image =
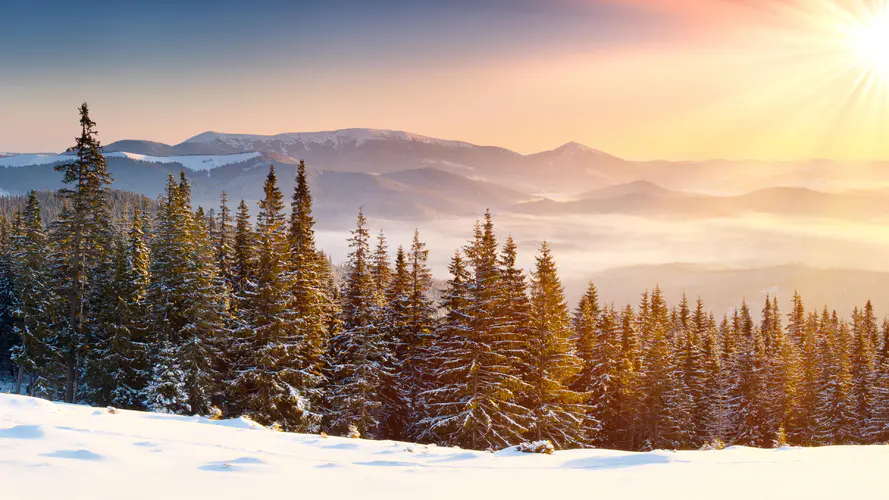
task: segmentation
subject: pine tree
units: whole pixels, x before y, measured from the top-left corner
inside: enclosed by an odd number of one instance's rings
[[[398,333],[392,349],[395,369],[394,373],[396,390],[400,404],[399,413],[401,420],[400,426],[414,436],[419,431],[412,424],[419,421],[426,416],[423,410],[421,393],[430,386],[424,375],[430,368],[425,355],[431,342],[435,323],[435,308],[429,296],[432,285],[432,274],[428,267],[428,251],[424,242],[420,241],[419,232],[415,230],[410,250],[407,255],[403,257],[406,274],[405,287],[397,286],[394,279],[390,286],[390,303]],[[400,273],[398,259],[396,259],[396,274]]]
[[[209,414],[213,400],[218,399],[220,376],[216,369],[220,364],[221,352],[227,350],[228,333],[226,329],[227,297],[224,282],[218,278],[216,262],[212,246],[197,243],[210,240],[205,213],[200,209],[187,221],[190,244],[187,273],[184,277],[188,288],[185,313],[188,320],[180,332],[179,361],[185,376],[185,389],[189,397],[188,402],[193,413]],[[183,174],[179,192],[186,200],[190,199],[190,188]]]
[[[148,318],[144,302],[149,282],[149,253],[144,237],[142,217],[138,209],[134,213],[129,234],[119,236],[115,247],[112,274],[104,287],[101,304],[97,306],[99,327],[86,367],[87,386],[84,390],[84,397],[92,403],[130,409],[143,409],[145,404],[145,391],[151,378],[150,353],[146,327]]]
[[[702,300],[698,297],[694,312],[689,309],[687,295],[683,293],[678,317],[679,321],[674,327],[676,332],[674,337],[678,375],[681,380],[688,397],[688,411],[692,420],[691,424],[690,443],[695,445],[708,441],[707,419],[710,415],[705,400],[707,396],[705,384],[708,374],[705,370],[704,343],[709,327],[709,319],[705,312]]]
[[[706,313],[702,299],[698,297],[695,307],[683,328],[684,332],[678,345],[681,376],[692,400],[692,445],[711,441],[713,436],[711,423],[713,419],[714,399],[718,374],[718,347],[710,319]],[[683,305],[688,302],[683,293]]]
[[[213,237],[213,242],[216,265],[219,278],[223,281],[226,290],[227,298],[230,297],[235,285],[233,270],[234,254],[234,235],[235,231],[226,193],[222,192],[220,196],[220,208],[218,218],[212,216],[210,221],[215,221],[215,229],[210,232]],[[227,306],[230,312],[234,304],[230,302]]]
[[[10,358],[12,349],[16,346],[17,341],[12,331],[15,296],[14,290],[15,284],[15,276],[13,272],[13,260],[12,227],[8,218],[4,215],[0,215],[0,373],[14,373],[14,367]]]
[[[671,325],[668,311],[659,287],[655,287],[650,297],[643,297],[643,310],[641,327],[643,332],[643,359],[641,389],[643,393],[644,449],[674,448],[680,439],[675,434],[674,424],[683,414],[674,415],[674,410],[681,413],[680,402],[673,399],[676,384],[681,383],[674,369],[675,365],[668,333]]]
[[[288,240],[282,195],[278,187],[274,167],[270,167],[264,186],[264,198],[260,203],[256,231],[256,274],[247,291],[243,311],[247,327],[239,335],[243,356],[241,365],[237,367],[236,389],[240,402],[239,406],[247,416],[265,425],[274,425],[288,431],[316,431],[322,416],[316,412],[306,390],[307,384],[300,355],[304,350],[299,329],[300,324],[294,310],[293,280],[294,276],[290,260],[291,250]]]
[[[618,416],[619,430],[615,447],[621,449],[634,450],[639,448],[638,438],[641,434],[642,415],[641,411],[642,405],[640,385],[641,381],[641,347],[637,329],[636,317],[632,306],[627,305],[620,316],[619,336],[620,342],[619,387]]]
[[[489,211],[483,224],[476,224],[475,237],[466,250],[472,273],[467,272],[463,259],[456,255],[451,265],[452,277],[450,295],[443,301],[447,314],[445,321],[437,330],[431,351],[439,361],[433,375],[435,379],[434,388],[424,392],[425,399],[430,413],[422,422],[424,436],[437,436],[441,442],[475,449],[501,448],[520,442],[524,437],[530,417],[528,409],[520,404],[519,398],[528,385],[521,380],[522,339],[518,339],[505,328],[502,276],[498,267],[497,244]]]
[[[352,231],[351,245],[346,280],[343,291],[342,332],[332,339],[331,430],[344,434],[353,427],[363,436],[374,439],[383,435],[383,405],[381,391],[384,381],[391,376],[385,369],[391,365],[389,349],[384,341],[382,325],[378,307],[379,293],[375,288],[369,244],[369,237],[363,212],[359,210],[356,229]]]
[[[13,333],[18,339],[16,347],[12,351],[11,359],[17,366],[17,376],[14,392],[19,395],[26,374],[29,380],[27,394],[46,394],[40,387],[45,378],[48,364],[54,361],[47,345],[50,329],[56,315],[52,305],[57,301],[48,262],[48,245],[36,193],[31,190],[24,208],[14,224],[11,244],[14,257],[13,272],[16,277],[14,292],[14,320]]]
[[[249,210],[243,198],[237,209],[234,242],[232,272],[233,304],[240,309],[242,303],[246,300],[247,291],[252,287],[252,283],[255,278],[256,257],[255,252],[257,242],[250,219]]]
[[[733,442],[737,444],[760,447],[771,447],[775,436],[771,430],[768,403],[764,396],[766,391],[768,378],[765,345],[759,328],[754,325],[746,300],[738,313],[738,323],[734,335],[738,337],[738,345],[732,368],[735,373],[735,382],[732,393],[732,410],[735,416]]]
[[[472,407],[463,405],[464,399],[472,398],[475,393],[471,380],[475,367],[474,361],[479,351],[478,337],[471,327],[472,318],[468,314],[472,296],[472,277],[461,253],[456,251],[449,264],[450,279],[440,304],[446,314],[434,329],[431,341],[422,354],[425,363],[430,369],[428,386],[419,395],[423,417],[418,424],[417,436],[419,440],[433,441],[451,445],[470,442],[473,435],[465,433],[462,422],[474,422],[465,418],[472,417]]]
[[[588,394],[587,404],[590,410],[584,426],[588,443],[598,447],[613,446],[617,439],[616,434],[620,425],[619,418],[619,377],[621,350],[616,313],[612,310],[600,311],[596,286],[591,283],[579,303],[573,317],[574,336],[576,351],[582,362],[582,368],[571,384],[573,390]]]
[[[776,298],[767,295],[763,311],[763,319],[761,329],[764,338],[768,339],[766,346],[766,387],[763,395],[769,416],[770,432],[775,436],[782,432],[784,439],[794,434],[795,417],[798,413],[800,375],[797,346],[786,334],[781,322],[781,315]]]
[[[807,326],[807,319],[804,306],[803,301],[798,291],[795,291],[792,303],[792,308],[788,318],[788,324],[786,328],[787,335],[797,346],[801,346],[804,342],[805,330]]]
[[[879,339],[875,363],[876,371],[874,390],[875,403],[870,427],[873,441],[878,442],[885,442],[889,437],[889,320],[885,318],[878,334]]]
[[[220,287],[211,245],[199,245],[198,241],[209,241],[204,213],[192,213],[190,186],[183,173],[178,184],[169,176],[165,198],[161,204],[151,248],[151,280],[149,295],[153,332],[151,341],[167,351],[152,353],[165,363],[163,369],[155,371],[155,375],[174,376],[164,381],[165,386],[156,380],[151,384],[148,397],[152,411],[182,412],[185,407],[192,413],[208,412],[220,378],[214,369],[218,362],[218,338],[225,334],[224,316],[225,312],[224,293]],[[181,392],[169,390],[170,385],[178,387],[180,381],[187,397],[186,401],[174,400]],[[163,395],[156,391],[163,387]]]
[[[700,336],[701,366],[701,382],[702,392],[695,402],[696,406],[694,410],[696,435],[696,444],[706,442],[711,443],[718,439],[724,442],[726,438],[728,395],[729,384],[728,375],[722,364],[718,331],[715,319],[712,315],[705,318],[696,311],[703,308],[703,302],[699,297],[695,315],[694,327]]]
[[[300,337],[301,351],[299,355],[302,389],[313,412],[320,414],[323,410],[324,398],[323,390],[327,382],[325,370],[328,341],[336,330],[337,304],[333,294],[337,287],[328,285],[333,281],[328,264],[323,254],[316,249],[312,208],[312,199],[308,184],[305,163],[300,160],[291,207],[290,228],[288,234],[291,255],[294,310]]]
[[[582,362],[576,355],[571,341],[572,337],[569,314],[564,295],[564,290],[558,276],[555,262],[548,244],[544,242],[541,246],[532,280],[531,293],[530,335],[531,365],[529,384],[532,388],[529,405],[533,418],[528,435],[537,441],[547,439],[559,448],[582,447],[585,439],[584,429],[589,409],[585,404],[590,394],[570,390],[569,383],[581,370]],[[613,331],[613,325],[605,325],[608,329]],[[613,316],[606,321],[613,324]]]
[[[877,327],[872,305],[869,300],[862,311],[857,310],[853,313],[852,336],[852,343],[850,357],[851,395],[852,400],[855,425],[853,430],[856,435],[856,442],[863,443],[871,442],[879,432],[873,425],[874,415],[876,380],[877,375],[874,342],[877,337]]]
[[[411,331],[409,306],[410,296],[410,274],[405,251],[400,245],[397,250],[392,274],[389,286],[386,290],[386,306],[382,320],[384,342],[392,355],[387,370],[392,376],[386,380],[383,392],[385,428],[385,435],[392,439],[399,439],[413,432],[419,432],[418,428],[409,430],[411,413],[417,409],[411,407],[400,390],[406,376],[405,369],[408,359],[411,355],[410,348]]]
[[[856,438],[853,429],[855,425],[854,404],[851,391],[852,385],[850,366],[851,334],[848,324],[838,321],[835,312],[831,316],[825,307],[821,322],[821,343],[819,355],[819,361],[822,367],[816,412],[816,434],[813,440],[819,444],[852,444]]]
[[[502,289],[501,308],[498,314],[502,319],[502,326],[504,335],[515,339],[514,348],[518,355],[511,360],[523,381],[531,377],[532,363],[531,359],[533,355],[529,341],[531,335],[530,328],[530,304],[524,271],[517,266],[518,248],[513,238],[509,236],[504,243],[499,260],[501,285]],[[520,405],[527,406],[529,402],[529,394],[524,393],[519,396]]]
[[[70,403],[75,401],[75,381],[79,367],[79,360],[88,337],[92,312],[89,308],[91,294],[100,293],[91,287],[90,278],[97,267],[108,264],[111,255],[112,227],[108,202],[109,186],[112,182],[95,128],[95,123],[90,119],[87,104],[83,103],[80,108],[81,133],[73,149],[77,156],[73,162],[57,166],[55,170],[64,172],[64,183],[73,185],[58,192],[63,198],[70,201],[71,215],[70,223],[64,226],[69,235],[64,240],[67,245],[64,252],[68,259],[66,280],[68,313],[67,325],[59,331],[65,337],[59,341],[65,367],[65,389],[64,400]]]
[[[158,346],[157,353],[154,358],[151,381],[146,391],[146,406],[152,411],[161,413],[184,414],[189,413],[190,407],[187,402],[189,397],[185,389],[185,375],[178,362],[178,349],[174,347],[170,341],[164,340]]]

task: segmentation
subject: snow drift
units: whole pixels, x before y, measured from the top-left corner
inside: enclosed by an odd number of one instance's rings
[[[3,498],[49,499],[162,498],[209,498],[220,499],[282,497],[306,498],[453,499],[631,498],[646,499],[852,498],[877,497],[883,490],[882,473],[889,464],[889,446],[875,446],[764,450],[736,447],[715,451],[629,453],[604,450],[559,451],[551,455],[521,453],[515,449],[489,453],[385,441],[368,441],[273,432],[245,419],[223,421],[61,404],[22,396],[0,395],[0,488]]]

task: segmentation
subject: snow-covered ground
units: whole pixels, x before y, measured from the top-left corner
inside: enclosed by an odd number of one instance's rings
[[[488,453],[383,441],[378,442],[281,433],[261,428],[246,419],[214,422],[203,418],[120,411],[54,403],[20,396],[0,395],[0,497],[33,499],[212,498],[216,500],[250,498],[395,499],[551,499],[570,498],[623,499],[761,499],[880,498],[885,496],[884,474],[889,464],[889,446],[764,450],[737,448],[715,451],[630,453],[602,450],[575,450],[546,455],[528,455],[512,450]]]
[[[128,158],[132,160],[155,163],[178,164],[195,171],[207,170],[230,164],[239,163],[261,156],[260,152],[252,152],[227,155],[195,155],[173,156],[164,157],[144,155],[126,152],[110,152],[103,155],[108,158]],[[45,165],[72,161],[73,156],[69,154],[23,154],[6,157],[0,157],[0,167],[18,167],[36,165]]]

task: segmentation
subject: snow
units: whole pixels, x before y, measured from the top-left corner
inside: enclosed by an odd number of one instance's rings
[[[426,144],[434,144],[452,147],[472,147],[466,142],[442,140],[402,131],[361,128],[354,128],[332,131],[297,133],[286,133],[274,135],[239,134],[231,134],[215,132],[206,132],[188,139],[183,143],[205,143],[220,141],[231,146],[241,148],[250,148],[254,142],[265,143],[279,142],[288,145],[300,144],[305,145],[331,145],[335,147],[346,144],[360,145],[372,140],[389,140],[418,142]]]
[[[107,158],[126,158],[137,161],[168,164],[180,164],[187,168],[197,171],[202,170],[208,170],[222,166],[242,162],[261,156],[260,152],[252,152],[228,155],[191,155],[163,157],[144,155],[126,152],[111,152],[103,154]],[[37,165],[45,165],[72,161],[74,155],[66,154],[57,155],[51,154],[24,154],[7,157],[0,157],[0,167],[19,167]]]
[[[633,453],[604,450],[572,450],[548,455],[522,453],[515,449],[489,453],[403,443],[279,433],[244,420],[218,422],[199,417],[187,417],[68,405],[19,396],[0,395],[0,486],[4,498],[48,499],[177,498],[213,498],[219,500],[242,498],[291,497],[343,499],[441,499],[508,498],[512,500],[552,498],[705,499],[879,498],[883,489],[883,472],[889,464],[889,446],[876,446],[762,450],[734,447],[719,451]]]
[[[192,170],[198,171],[203,170],[208,170],[230,164],[240,163],[255,158],[260,157],[262,153],[252,152],[228,155],[190,155],[162,157],[123,152],[112,152],[105,155],[107,157],[125,157],[133,160],[146,162],[167,164],[171,163],[180,164]]]
[[[68,162],[73,159],[73,155],[61,154],[21,154],[16,155],[0,157],[0,167],[19,167],[35,165],[44,165],[58,163]]]

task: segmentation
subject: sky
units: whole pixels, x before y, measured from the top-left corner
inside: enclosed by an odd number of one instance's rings
[[[366,127],[405,130],[423,135],[505,147],[528,154],[575,141],[630,159],[889,159],[889,36],[879,36],[889,28],[886,0],[327,0],[323,2],[277,1],[110,1],[4,0],[0,20],[0,152],[60,151],[74,143],[77,105],[87,100],[104,142],[122,139],[149,139],[174,145],[204,131],[266,134]]]

